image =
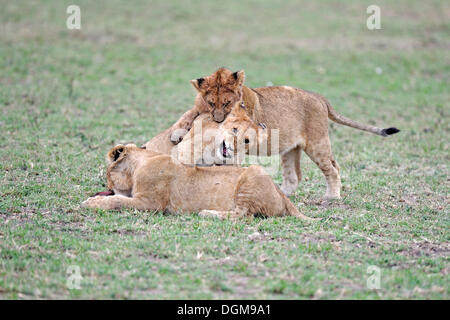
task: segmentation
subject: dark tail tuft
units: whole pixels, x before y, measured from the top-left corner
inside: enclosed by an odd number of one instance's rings
[[[391,128],[386,128],[382,130],[382,135],[385,136],[392,135],[397,133],[401,131],[400,130],[394,127],[389,127]]]

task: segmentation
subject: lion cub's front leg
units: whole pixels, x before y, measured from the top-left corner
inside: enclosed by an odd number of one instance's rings
[[[81,206],[92,208],[98,208],[106,210],[110,210],[119,209],[124,207],[129,208],[135,208],[141,210],[151,210],[154,208],[150,208],[145,202],[144,199],[137,198],[133,197],[133,198],[120,195],[115,195],[113,196],[99,196],[91,197],[83,202]],[[156,211],[159,208],[155,208]]]
[[[282,167],[283,181],[281,187],[282,192],[287,196],[294,194],[297,188],[298,184],[301,179],[300,158],[302,151],[300,147],[296,147],[288,152],[281,156],[281,163]]]
[[[171,127],[170,132],[170,139],[172,143],[176,145],[177,144],[182,141],[187,132],[191,129],[193,122],[195,119],[199,114],[198,110],[194,107],[193,109],[189,110],[183,114],[183,116]]]

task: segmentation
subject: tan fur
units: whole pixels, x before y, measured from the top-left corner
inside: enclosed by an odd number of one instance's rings
[[[210,76],[190,81],[198,91],[195,100],[195,106],[184,115],[171,129],[171,139],[175,144],[181,137],[175,133],[180,127],[188,130],[196,116],[203,113],[211,113],[215,121],[221,122],[231,110],[226,102],[231,101],[231,106],[239,101],[243,101],[247,109],[247,114],[254,123],[263,123],[267,125],[268,133],[268,150],[271,150],[271,129],[279,129],[279,152],[281,156],[284,179],[282,189],[287,195],[294,192],[301,177],[299,165],[300,154],[303,149],[319,167],[327,179],[327,187],[326,198],[339,198],[341,185],[339,173],[339,167],[332,154],[328,131],[328,118],[338,123],[384,136],[398,132],[395,128],[384,129],[362,124],[337,114],[326,99],[320,95],[300,89],[286,86],[276,87],[267,87],[251,89],[243,85],[245,78],[244,71],[234,73],[222,67]]]
[[[181,164],[170,156],[139,148],[132,144],[116,146],[108,152],[107,159],[109,165],[107,171],[107,181],[108,189],[114,191],[114,196],[98,196],[92,197],[83,202],[83,206],[94,208],[106,209],[135,208],[140,210],[165,211],[172,213],[186,213],[199,212],[203,215],[217,216],[221,218],[228,217],[236,218],[258,214],[269,216],[291,215],[304,219],[310,219],[300,213],[284,194],[281,193],[261,167],[253,166],[246,168],[234,166],[208,167],[204,168],[192,167]]]
[[[141,147],[149,150],[170,155],[182,163],[189,165],[198,165],[202,166],[218,164],[232,164],[237,165],[241,163],[244,155],[238,160],[237,156],[230,162],[217,155],[217,149],[223,141],[223,130],[219,129],[225,122],[220,124],[212,120],[212,116],[208,113],[203,113],[197,117],[187,134],[185,134],[181,142],[175,145],[169,141],[171,127],[157,135]],[[238,102],[232,113],[227,116],[227,124],[234,124],[239,128],[239,132],[243,134],[242,139],[249,139],[249,145],[253,146],[257,146],[261,143],[267,141],[266,131],[262,129],[261,124],[255,124],[243,109],[239,107]],[[252,130],[259,133],[256,135],[251,135]],[[250,153],[247,147],[246,154]]]
[[[218,131],[220,124],[214,122],[208,113],[204,113],[197,117],[187,134],[183,135],[183,139],[179,144],[175,145],[170,141],[171,128],[170,128],[155,136],[143,146],[145,149],[170,155],[182,163],[190,165],[211,165],[215,164],[216,140],[216,135],[220,134]]]

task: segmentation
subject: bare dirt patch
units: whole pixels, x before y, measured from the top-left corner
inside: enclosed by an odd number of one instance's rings
[[[410,246],[405,250],[401,251],[402,254],[407,256],[418,257],[422,256],[431,257],[450,257],[450,245],[447,243],[439,244],[435,244],[424,241],[426,242],[415,243]]]

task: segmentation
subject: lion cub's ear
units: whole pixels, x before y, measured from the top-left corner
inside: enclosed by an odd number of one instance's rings
[[[108,153],[107,156],[107,161],[110,163],[117,161],[120,157],[122,155],[124,155],[126,147],[122,144],[119,144],[111,149]]]
[[[235,83],[235,86],[238,88],[242,87],[245,81],[245,74],[244,70],[240,70],[242,71],[237,71],[233,73],[232,73],[231,77],[232,77]]]
[[[205,78],[197,78],[199,79],[191,80],[190,81],[190,82],[197,91],[202,92],[205,90],[206,86],[206,82]]]

